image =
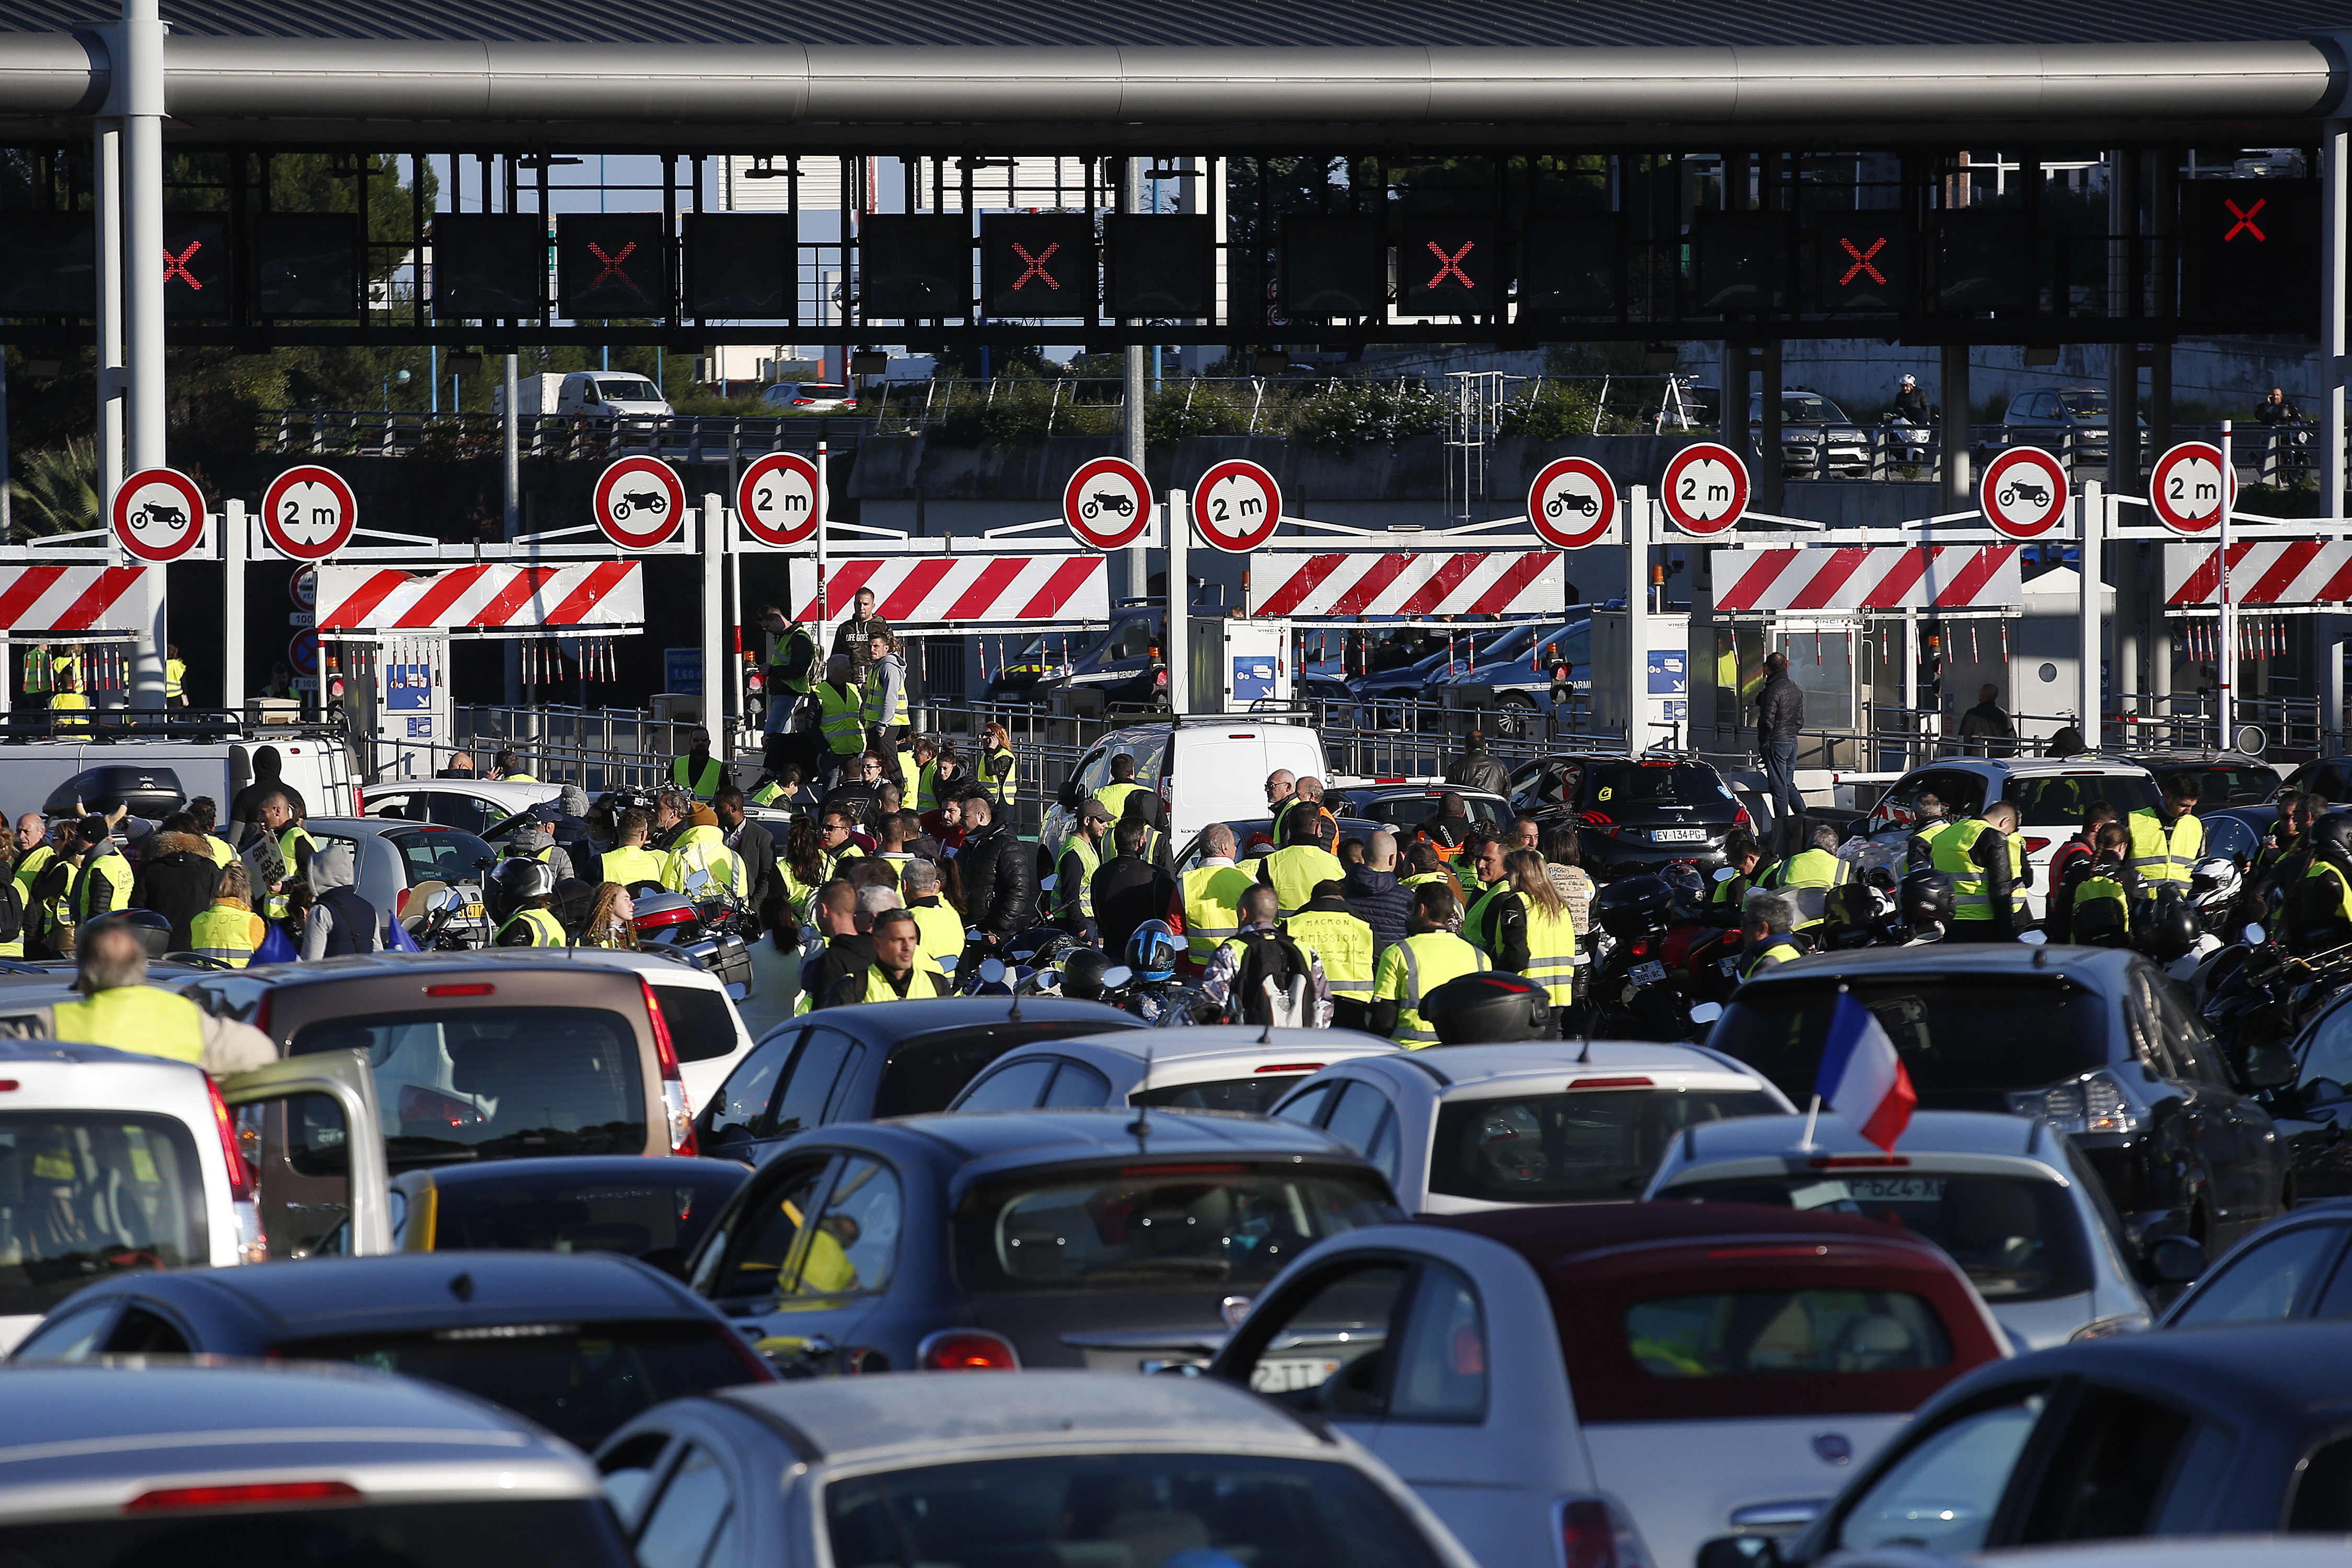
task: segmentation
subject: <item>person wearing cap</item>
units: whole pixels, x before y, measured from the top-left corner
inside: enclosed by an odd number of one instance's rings
[[[251,1070],[278,1060],[277,1047],[267,1034],[250,1025],[214,1016],[176,992],[148,984],[148,956],[139,934],[118,922],[109,922],[92,931],[76,952],[78,973],[74,985],[81,999],[45,1008],[33,1027],[51,1039],[94,1044],[196,1065],[214,1078]]]
[[[1077,818],[1056,863],[1052,913],[1055,923],[1076,937],[1091,937],[1097,930],[1091,880],[1103,863],[1102,844],[1113,823],[1112,814],[1103,802],[1090,796],[1078,808]]]
[[[75,855],[77,867],[68,900],[73,924],[78,928],[102,915],[130,907],[135,875],[129,862],[113,845],[110,824],[104,816],[85,816],[77,826]]]
[[[548,867],[557,880],[578,876],[567,851],[556,844],[547,816],[540,814],[546,808],[535,807],[514,826],[507,841],[506,857],[533,859]]]
[[[728,846],[715,812],[709,805],[696,804],[690,808],[688,826],[673,848],[664,885],[674,891],[685,891],[689,879],[698,872],[709,872],[716,889],[740,900],[751,886],[750,872],[742,857]]]

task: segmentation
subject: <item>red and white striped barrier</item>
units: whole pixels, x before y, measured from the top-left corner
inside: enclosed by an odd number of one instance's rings
[[[1249,563],[1247,610],[1252,616],[1426,616],[1473,614],[1539,614],[1558,612],[1564,604],[1566,581],[1561,553],[1554,551],[1431,552],[1360,551],[1308,553],[1256,553]]]
[[[136,631],[143,625],[131,594],[149,568],[142,566],[27,565],[0,567],[0,627],[11,632],[55,632]]]
[[[2233,542],[2230,550],[2231,604],[2256,606],[2341,602],[2352,594],[2352,541],[2286,541]],[[2219,546],[2203,544],[2168,544],[2162,547],[2165,603],[2176,606],[2218,605],[2220,601]]]
[[[642,563],[630,561],[554,566],[483,563],[415,574],[394,568],[321,565],[317,572],[319,630],[416,630],[458,628],[541,628],[640,625],[645,619]]]
[[[2021,608],[2021,580],[2016,545],[1809,547],[1712,551],[1709,557],[1717,609],[1723,611],[1888,610],[1909,608]]]
[[[894,626],[1102,621],[1109,616],[1107,557],[1092,552],[1021,555],[972,554],[843,559],[828,566],[824,624],[845,621],[854,611],[856,595],[862,587],[876,594],[877,616]],[[815,566],[812,559],[795,557],[789,564],[789,598],[795,620],[813,621],[817,617]],[[966,548],[986,541],[963,541]]]

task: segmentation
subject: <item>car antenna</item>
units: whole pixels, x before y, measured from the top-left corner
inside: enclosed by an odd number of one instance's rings
[[[1148,1100],[1136,1102],[1137,1117],[1125,1130],[1138,1139],[1139,1153],[1148,1153],[1147,1139],[1151,1131],[1148,1117],[1149,1102]],[[1147,1041],[1144,1060],[1143,1084],[1149,1086],[1154,1054],[1153,1047]]]

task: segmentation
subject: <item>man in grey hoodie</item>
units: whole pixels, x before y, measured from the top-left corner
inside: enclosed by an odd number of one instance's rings
[[[877,632],[870,639],[871,660],[864,675],[864,717],[869,748],[889,760],[898,757],[898,736],[906,721],[906,662],[897,650],[895,638],[886,630]]]
[[[307,962],[341,954],[374,952],[382,944],[378,937],[383,916],[356,889],[353,850],[347,843],[338,840],[330,843],[312,857],[310,874],[314,900],[306,917],[302,932],[301,957]]]

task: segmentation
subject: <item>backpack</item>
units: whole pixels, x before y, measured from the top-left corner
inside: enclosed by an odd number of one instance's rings
[[[1243,945],[1226,1009],[1233,1022],[1256,1026],[1305,1026],[1311,1024],[1311,967],[1297,942],[1285,932],[1246,932],[1235,939]]]
[[[17,942],[24,934],[24,900],[13,878],[6,878],[5,889],[0,889],[0,943]]]

